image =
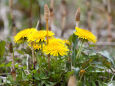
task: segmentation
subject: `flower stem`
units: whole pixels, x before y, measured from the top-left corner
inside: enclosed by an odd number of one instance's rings
[[[31,46],[32,54],[33,66],[34,71],[35,69],[36,63],[36,59],[35,58],[33,46],[33,41],[31,44],[32,48]],[[34,78],[35,80],[34,76],[34,72],[33,75],[33,86],[34,84]]]
[[[83,76],[83,73],[80,77],[80,82]]]
[[[13,50],[12,57],[12,71],[11,71],[13,78],[14,81],[16,81],[16,74],[15,67],[14,56],[14,52]]]
[[[80,56],[83,45],[83,43],[82,41],[80,46],[76,57],[79,58]]]

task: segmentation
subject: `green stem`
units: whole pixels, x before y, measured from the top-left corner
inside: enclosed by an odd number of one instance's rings
[[[16,75],[15,66],[14,55],[14,51],[13,49],[12,56],[12,72],[11,70],[12,76],[14,81],[16,81]]]
[[[36,62],[35,58],[33,45],[33,41],[31,44],[32,48],[31,46],[32,54],[33,66],[33,70],[35,70],[35,64],[36,66],[35,60]],[[33,86],[35,84],[34,79],[35,81],[34,72],[33,74],[33,78],[32,76],[33,80]]]
[[[15,65],[14,58],[14,50],[12,54],[12,59],[13,69],[15,69]]]
[[[76,57],[79,58],[81,54],[81,51],[83,46],[83,42],[82,41],[80,46]]]
[[[80,82],[83,76],[83,73],[80,77]]]

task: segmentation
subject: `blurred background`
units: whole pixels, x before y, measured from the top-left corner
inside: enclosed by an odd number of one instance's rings
[[[0,0],[0,40],[4,40],[9,41],[13,40],[13,36],[18,32],[23,29],[27,28],[36,27],[38,20],[39,22],[38,30],[39,29],[45,29],[44,10],[44,4],[48,4],[51,14],[50,13],[50,18],[51,18],[49,23],[50,25],[50,29],[55,32],[56,36],[59,37],[67,39],[72,34],[75,29],[75,17],[76,11],[79,7],[80,9],[81,14],[80,17],[80,23],[79,27],[90,30],[93,33],[97,36],[98,41],[96,45],[98,45],[96,49],[107,50],[112,53],[110,54],[114,56],[115,48],[114,50],[115,44],[115,4],[115,0]]]

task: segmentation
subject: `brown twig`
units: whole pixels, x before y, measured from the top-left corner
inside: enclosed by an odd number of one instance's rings
[[[44,17],[46,22],[46,26],[47,36],[47,45],[48,43],[48,36],[49,24],[48,25],[49,16],[50,12],[47,4],[45,4],[44,7]]]
[[[80,17],[80,8],[78,8],[76,12],[76,27],[79,27]]]
[[[87,0],[87,4],[86,2],[88,8],[87,17],[88,28],[91,32],[91,17],[92,15],[91,11],[91,7],[90,3],[91,5],[91,0]]]
[[[97,38],[98,42],[100,37],[101,37],[100,30],[101,32],[101,27],[102,23],[101,18],[97,24],[96,33],[97,31]]]
[[[108,10],[107,9],[108,21],[108,41],[111,42],[112,40],[112,36],[111,25],[112,21],[111,10],[111,5],[110,0],[108,0],[107,8]]]
[[[39,3],[38,2],[39,12],[38,10],[39,18],[39,25],[37,29],[41,30],[42,28],[41,17],[41,7]]]
[[[32,0],[30,0],[30,17],[29,24],[31,28],[32,26]]]
[[[41,7],[38,0],[38,20],[36,26],[37,31],[38,30],[42,30],[42,26],[41,19]]]
[[[108,40],[107,38],[108,42],[111,42],[112,40],[112,34],[111,25],[112,21],[111,10],[111,0],[103,0],[103,3],[105,8],[105,12],[107,16],[108,25],[107,26],[108,36]]]
[[[12,22],[12,27],[13,35],[16,35],[16,27],[14,19],[13,10],[13,0],[9,0],[10,13],[11,18]]]
[[[61,25],[62,31],[61,36],[63,37],[65,29],[66,22],[67,10],[66,1],[65,0],[61,0],[61,22],[62,20]]]
[[[31,29],[32,25],[32,0],[30,0],[30,4],[29,13],[29,26]]]
[[[14,57],[13,44],[11,42],[9,45],[9,50],[11,54],[12,62],[11,73],[14,81],[16,81],[16,75],[15,66]]]

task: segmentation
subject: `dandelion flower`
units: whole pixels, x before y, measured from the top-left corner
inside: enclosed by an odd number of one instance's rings
[[[58,55],[62,56],[67,55],[67,53],[69,50],[66,45],[65,45],[63,40],[54,38],[50,39],[49,38],[49,43],[43,47],[43,51],[45,54],[49,54],[53,56],[60,56]]]
[[[37,31],[35,28],[29,28],[27,29],[22,30],[15,35],[17,36],[14,36],[14,41],[15,43],[19,43],[24,42],[22,41],[29,39],[27,38],[32,32]]]
[[[33,41],[37,43],[39,43],[41,41],[45,41],[45,40],[47,36],[47,31],[45,30],[41,30],[33,32],[30,36],[29,34],[28,41],[28,42],[32,42]],[[48,37],[52,37],[54,34],[52,31],[48,31]]]
[[[76,32],[74,34],[78,36],[78,38],[84,39],[94,43],[96,43],[97,40],[96,39],[95,35],[93,35],[90,31],[83,29],[82,29],[78,27],[74,28],[76,29]]]
[[[40,50],[41,48],[41,44],[38,44],[34,42],[32,45],[29,43],[28,46],[33,47],[34,50]]]
[[[70,42],[68,40],[64,40],[64,41],[66,45],[70,45]]]

